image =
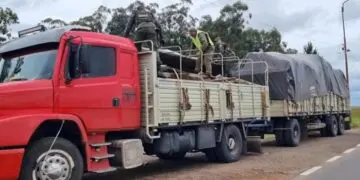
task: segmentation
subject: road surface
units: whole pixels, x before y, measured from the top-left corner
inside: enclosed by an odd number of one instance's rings
[[[131,170],[122,170],[104,175],[88,176],[83,180],[138,180],[180,180],[184,179],[189,180],[216,180],[220,179],[225,180],[290,180],[296,178],[300,174],[310,168],[321,165],[330,158],[338,155],[342,155],[344,151],[355,146],[360,143],[360,130],[352,130],[347,132],[342,136],[324,138],[317,134],[307,140],[301,142],[300,146],[295,148],[287,147],[276,147],[273,137],[264,141],[264,154],[260,155],[251,155],[243,156],[240,161],[233,163],[225,164],[208,162],[206,158],[203,154],[189,154],[184,160],[178,161],[166,161],[160,160],[155,157],[146,157],[146,164],[142,167]],[[360,165],[352,167],[358,167],[360,173]],[[341,177],[340,180],[348,180]]]
[[[342,153],[329,159],[322,164],[313,167],[302,173],[296,180],[360,180],[360,144],[355,147],[346,150]]]

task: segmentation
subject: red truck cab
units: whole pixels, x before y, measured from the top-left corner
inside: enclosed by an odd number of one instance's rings
[[[0,46],[0,133],[0,169],[1,167],[0,179],[56,179],[67,177],[72,174],[72,179],[79,177],[76,172],[81,171],[104,172],[110,170],[109,161],[105,158],[110,157],[107,153],[106,133],[111,131],[118,132],[132,132],[140,129],[140,95],[139,74],[137,53],[134,43],[128,39],[100,33],[88,32],[83,29],[75,27],[67,27],[47,31],[13,40]],[[48,149],[56,146],[60,149],[73,149],[66,152],[53,152]],[[47,161],[48,165],[36,163],[39,161]],[[85,163],[79,164],[79,157]]]

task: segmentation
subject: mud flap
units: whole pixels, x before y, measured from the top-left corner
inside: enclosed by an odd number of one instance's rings
[[[261,136],[247,136],[246,142],[247,152],[257,153],[262,154],[263,152],[261,140]]]

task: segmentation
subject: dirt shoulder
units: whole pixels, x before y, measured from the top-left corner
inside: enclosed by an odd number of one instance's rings
[[[343,152],[343,151],[360,143],[360,130],[350,130],[345,135],[332,138],[323,138],[318,135],[312,135],[309,139],[304,141],[296,148],[286,147],[275,147],[273,139],[269,139],[263,144],[264,148],[264,154],[260,155],[250,155],[244,156],[239,162],[227,164],[215,163],[208,162],[203,154],[189,154],[185,160],[179,161],[163,161],[153,157],[146,157],[147,162],[143,167],[132,170],[120,171],[105,175],[87,177],[86,180],[117,179],[161,180],[176,179],[196,180],[205,179],[229,179],[260,180],[286,180],[291,179],[303,171],[315,165],[319,164],[335,155]]]

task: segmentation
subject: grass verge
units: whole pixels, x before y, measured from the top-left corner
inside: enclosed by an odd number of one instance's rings
[[[351,121],[352,128],[359,128],[360,126],[360,107],[353,107],[352,110],[352,123]]]

